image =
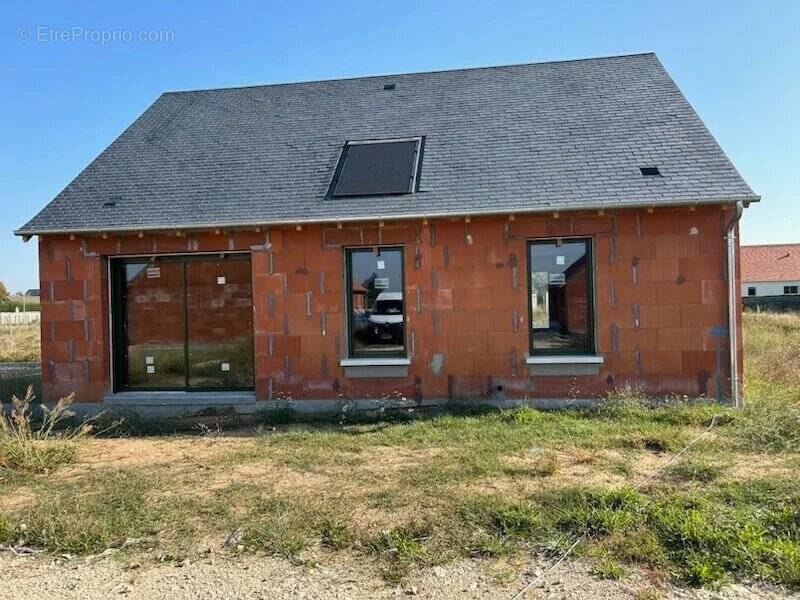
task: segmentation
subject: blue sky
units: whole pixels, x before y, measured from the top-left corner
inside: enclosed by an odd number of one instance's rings
[[[337,3],[197,2],[68,3],[0,2],[0,278],[13,290],[38,287],[35,242],[24,244],[10,233],[43,206],[164,91],[268,83],[501,64],[655,51],[750,185],[765,199],[745,212],[742,230],[744,243],[800,242],[800,66],[800,2],[677,1],[585,2],[345,2]],[[138,36],[152,32],[164,41],[140,42]],[[101,42],[102,32],[115,33],[122,41]]]

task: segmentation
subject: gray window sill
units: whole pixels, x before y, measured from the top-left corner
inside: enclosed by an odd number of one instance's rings
[[[405,377],[408,375],[408,367],[410,364],[410,359],[406,358],[371,357],[369,358],[349,358],[340,360],[340,366],[344,368],[345,378],[382,378]]]
[[[584,375],[597,375],[604,361],[603,357],[598,355],[539,355],[526,357],[526,363],[529,373],[533,375],[551,376]]]
[[[370,357],[368,358],[349,358],[341,359],[340,366],[345,367],[379,366],[406,366],[410,365],[410,359],[406,358],[374,357]]]
[[[604,361],[603,357],[598,355],[536,355],[526,357],[526,363],[530,365],[533,364],[546,364],[550,365],[555,364],[602,364]]]

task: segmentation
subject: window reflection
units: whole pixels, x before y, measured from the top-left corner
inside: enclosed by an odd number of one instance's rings
[[[591,289],[591,263],[590,240],[575,240],[531,242],[529,246],[529,257],[531,305],[530,324],[531,328],[532,350],[543,352],[564,350],[576,352],[592,352],[590,307]]]
[[[348,267],[350,286],[350,350],[352,356],[372,354],[403,356],[405,351],[404,344],[404,303],[402,257],[402,250],[398,248],[380,248],[375,250],[371,249],[348,250]]]

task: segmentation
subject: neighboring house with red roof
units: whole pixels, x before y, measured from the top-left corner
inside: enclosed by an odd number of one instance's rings
[[[797,295],[800,290],[800,244],[775,244],[765,245],[741,246],[741,277],[742,295],[751,297],[793,295]]]

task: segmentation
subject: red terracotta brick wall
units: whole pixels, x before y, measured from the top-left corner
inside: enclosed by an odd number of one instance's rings
[[[268,230],[213,234],[88,237],[71,241],[65,237],[45,237],[40,243],[42,291],[43,371],[47,399],[75,390],[80,400],[100,400],[109,388],[106,257],[117,254],[252,250],[256,391],[259,398],[375,398],[400,395],[414,399],[483,398],[500,390],[508,398],[592,397],[629,384],[653,394],[728,394],[724,225],[733,213],[716,206],[706,208],[578,214],[484,218],[360,225],[283,227]],[[597,350],[606,359],[598,376],[561,377],[529,376],[524,362],[528,352],[526,239],[571,235],[594,237]],[[404,244],[405,250],[407,345],[411,362],[408,377],[392,379],[347,379],[338,361],[346,355],[342,247],[374,244]]]

